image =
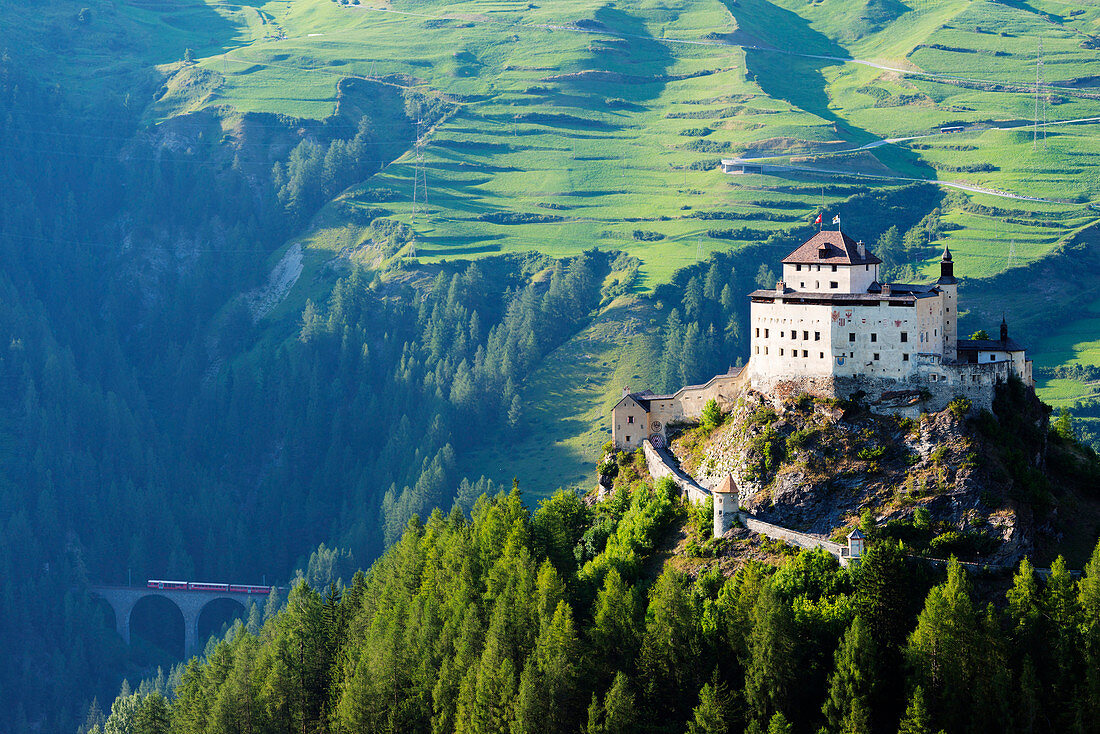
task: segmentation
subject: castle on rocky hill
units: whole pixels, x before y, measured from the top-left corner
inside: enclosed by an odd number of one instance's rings
[[[1013,377],[1033,386],[1032,365],[1023,347],[1009,338],[1007,324],[1002,320],[999,339],[961,340],[957,337],[958,287],[950,251],[945,247],[940,263],[940,277],[931,284],[880,283],[880,258],[840,231],[820,231],[782,260],[783,276],[774,288],[750,292],[750,356],[741,372],[716,376],[703,385],[685,387],[670,396],[626,390],[612,411],[612,439],[617,448],[634,449],[649,437],[657,445],[663,444],[667,424],[697,418],[710,398],[728,410],[746,386],[770,395],[785,396],[803,393],[846,399],[860,392],[872,410],[916,415],[925,410],[940,410],[955,397],[967,397],[977,409],[991,408],[995,386]]]

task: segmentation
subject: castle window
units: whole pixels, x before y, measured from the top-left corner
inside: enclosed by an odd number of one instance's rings
[[[832,272],[837,272],[837,264],[836,266],[835,264],[831,266],[832,270]]]
[[[767,355],[769,351],[767,346],[766,348],[765,346],[764,350],[764,354]]]
[[[819,358],[823,359],[824,357],[824,353],[822,352],[819,353]]]
[[[758,345],[756,348],[755,346],[755,353],[758,354],[760,353],[760,349]]]
[[[766,327],[764,335],[766,339],[767,338],[769,337],[769,331]]]
[[[802,357],[804,358],[808,358],[808,350],[802,350]]]
[[[796,271],[799,272],[801,271],[801,264],[796,264]]]
[[[819,341],[820,339],[820,332],[816,332],[815,330],[814,335],[814,339],[815,341]]]
[[[871,333],[870,336],[870,341],[873,343],[877,342],[877,334],[875,333]]]
[[[628,416],[628,424],[633,424],[634,422],[634,416]]]
[[[850,333],[849,332],[848,337],[849,342],[854,342],[856,341],[856,337],[855,333]]]
[[[837,281],[830,281],[830,288],[832,289],[836,289],[840,286],[839,285]]]
[[[903,344],[907,342],[907,332],[901,332],[900,335],[900,340]]]
[[[782,348],[780,348],[779,352],[780,356],[784,356],[784,349]]]
[[[803,331],[803,338],[804,340],[808,340],[808,331]]]
[[[880,358],[880,354],[878,353],[874,353],[873,356],[873,360],[878,361]]]
[[[800,282],[800,288],[805,288],[805,282]]]
[[[756,327],[755,331],[755,335],[758,339],[760,336],[760,328],[758,327]]]
[[[909,361],[909,354],[907,353],[903,353],[902,357],[902,361]]]
[[[792,330],[791,334],[791,338],[792,340],[796,340],[798,338],[797,331]]]

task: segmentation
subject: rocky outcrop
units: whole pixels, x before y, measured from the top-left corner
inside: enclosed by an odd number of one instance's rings
[[[1014,500],[1006,489],[996,454],[977,429],[965,403],[915,419],[877,415],[857,405],[807,396],[767,396],[749,390],[742,394],[724,424],[703,438],[700,428],[689,430],[673,440],[672,449],[685,469],[704,486],[712,487],[731,473],[741,490],[741,507],[766,522],[839,540],[869,508],[879,526],[929,555],[954,553],[962,557],[978,557],[989,562],[1010,562],[1034,550],[1030,508]]]

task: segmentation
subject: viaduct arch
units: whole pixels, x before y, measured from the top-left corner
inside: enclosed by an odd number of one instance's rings
[[[131,642],[130,624],[132,611],[139,601],[148,597],[162,597],[173,603],[182,613],[184,621],[184,654],[189,655],[195,652],[198,641],[198,626],[201,613],[208,604],[216,600],[227,599],[241,604],[247,612],[252,603],[266,603],[267,594],[213,590],[161,589],[144,587],[88,586],[89,593],[105,600],[114,610],[117,631],[127,645]]]

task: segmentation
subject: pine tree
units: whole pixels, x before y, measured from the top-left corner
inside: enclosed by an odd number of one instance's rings
[[[134,716],[132,729],[130,734],[168,734],[170,724],[168,703],[160,693],[154,692],[144,697]]]
[[[876,677],[874,644],[867,626],[857,615],[842,639],[835,656],[835,668],[829,680],[828,696],[822,711],[831,730],[853,734],[870,734],[870,709],[874,684]]]
[[[745,678],[745,699],[749,719],[761,723],[768,721],[788,702],[796,676],[795,644],[793,622],[791,609],[779,596],[771,584],[765,584],[753,609],[752,626],[748,644],[750,656]]]
[[[791,734],[793,728],[781,711],[775,714],[770,720],[766,734]]]
[[[1078,704],[1077,720],[1079,723],[1100,721],[1100,543],[1098,543],[1085,567],[1082,579],[1078,582],[1078,603],[1081,614],[1082,649],[1085,665],[1085,672]]]
[[[973,607],[969,583],[959,563],[953,559],[948,565],[948,577],[946,582],[931,589],[918,619],[917,626],[910,636],[905,654],[916,675],[918,682],[936,703],[936,718],[949,730],[961,730],[969,724],[969,711],[974,705],[976,677],[987,674],[985,663],[980,659],[981,633],[979,618]]]
[[[699,695],[699,703],[695,708],[691,718],[688,723],[687,734],[724,734],[729,730],[728,717],[729,703],[725,688],[715,672],[710,681],[701,688]]]
[[[898,734],[931,734],[931,720],[926,707],[924,693],[921,686],[917,686],[910,698],[905,714],[900,723]]]
[[[599,703],[597,696],[593,692],[587,712],[587,722],[584,730],[585,734],[604,734],[605,731],[603,721],[603,710]]]
[[[880,684],[870,704],[871,710],[878,712],[890,711],[891,715],[896,715],[898,704],[887,694],[902,687],[903,662],[901,658],[901,647],[905,642],[909,627],[909,606],[905,591],[910,585],[903,558],[898,545],[885,539],[869,546],[855,571],[855,610],[868,629],[875,643],[876,665]]]
[[[684,332],[682,349],[679,362],[680,364],[679,381],[681,385],[697,384],[701,379],[703,350],[703,337],[697,321],[687,322]]]
[[[1015,730],[1021,734],[1034,734],[1037,730],[1042,708],[1041,695],[1041,685],[1034,666],[1030,656],[1025,656],[1021,668],[1016,700],[1014,708],[1015,716]]]
[[[660,373],[661,382],[665,391],[670,392],[681,386],[676,384],[680,381],[680,361],[683,351],[684,328],[678,309],[673,309],[670,313],[665,326]]]
[[[690,667],[683,664],[683,660],[694,660],[697,654],[695,609],[694,602],[679,573],[667,565],[664,571],[651,588],[646,627],[640,654],[639,669],[647,699],[659,710],[665,711],[672,720],[686,720],[687,708],[686,699],[698,684]]]
[[[638,710],[627,676],[621,672],[617,672],[613,682],[604,699],[604,734],[631,734],[635,731],[638,720],[637,714]]]
[[[1013,580],[1013,586],[1005,593],[1008,603],[1007,610],[1010,618],[1014,624],[1014,631],[1017,637],[1024,635],[1035,629],[1042,614],[1040,593],[1033,567],[1026,556],[1021,562],[1018,570]]]
[[[605,681],[613,672],[631,668],[638,650],[639,642],[638,630],[639,602],[636,590],[622,579],[617,569],[611,568],[605,577],[603,586],[597,595],[593,622],[589,635],[593,653],[592,657],[605,671]]]
[[[582,651],[575,632],[571,607],[564,601],[559,601],[553,617],[536,642],[534,654],[550,705],[545,724],[552,732],[574,732],[580,723],[580,708],[583,704],[578,699],[580,674],[583,664]]]
[[[1078,704],[1076,697],[1077,682],[1082,678],[1082,664],[1080,632],[1078,625],[1081,616],[1075,584],[1063,558],[1059,556],[1053,563],[1043,596],[1043,606],[1049,622],[1049,631],[1046,642],[1050,647],[1053,658],[1053,673],[1050,709],[1062,728],[1069,728],[1075,719],[1074,710]]]
[[[496,635],[490,633],[478,666],[470,670],[463,681],[458,701],[455,725],[455,734],[499,734],[510,730],[513,721],[516,694],[515,669],[510,657],[504,656]]]

